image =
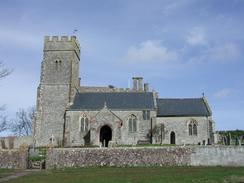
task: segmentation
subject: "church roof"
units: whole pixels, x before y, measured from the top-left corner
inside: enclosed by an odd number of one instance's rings
[[[157,112],[157,116],[160,117],[180,116],[211,116],[211,112],[205,99],[203,98],[191,98],[187,99],[157,99],[157,108],[158,106]]]
[[[152,92],[93,92],[89,93],[77,93],[75,97],[73,105],[70,106],[69,110],[98,110],[102,109],[105,105],[110,109],[121,110],[135,110],[150,109],[154,109],[153,94]]]

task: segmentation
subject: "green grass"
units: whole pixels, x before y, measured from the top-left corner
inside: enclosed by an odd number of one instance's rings
[[[29,160],[33,162],[38,161],[44,160],[46,158],[43,156],[32,156],[28,157]]]
[[[0,169],[0,178],[4,177],[10,174],[16,170],[6,169]]]
[[[127,168],[111,168],[105,167],[101,168],[95,167],[93,168],[79,168],[75,169],[53,170],[49,170],[40,172],[13,180],[9,181],[8,183],[71,183],[134,183],[176,183],[189,183],[193,182],[199,183],[236,182],[244,182],[244,167],[159,167],[149,168],[145,167]]]

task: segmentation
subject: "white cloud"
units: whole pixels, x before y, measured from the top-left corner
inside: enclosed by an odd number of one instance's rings
[[[240,50],[237,45],[236,45],[233,43],[217,43],[213,44],[208,44],[199,54],[195,55],[191,58],[189,60],[190,63],[200,63],[209,62],[222,63],[226,63],[236,61],[240,58],[241,54]]]
[[[189,34],[186,39],[187,43],[191,45],[203,45],[207,44],[206,35],[205,30],[201,27],[194,27],[189,33]]]
[[[161,45],[161,41],[157,41],[150,40],[143,42],[138,46],[136,47],[134,46],[129,49],[126,56],[126,60],[132,62],[165,62],[176,61],[178,56],[176,52],[172,51],[171,51],[167,48],[165,46]]]
[[[227,88],[228,89],[224,89],[217,91],[218,92],[214,93],[214,97],[217,98],[224,98],[228,96],[232,93],[232,90]]]
[[[208,50],[208,53],[213,60],[221,61],[234,60],[238,58],[239,58],[240,54],[240,50],[239,49],[235,44],[231,43],[226,43],[224,44],[219,44],[213,47]]]

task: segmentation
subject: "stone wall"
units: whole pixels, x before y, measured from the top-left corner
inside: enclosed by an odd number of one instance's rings
[[[191,116],[187,117],[157,117],[156,122],[156,124],[160,127],[161,124],[163,124],[165,128],[164,130],[162,141],[163,144],[170,144],[170,133],[173,132],[175,133],[175,142],[177,145],[190,144],[203,144],[203,142],[208,143],[208,139],[210,139],[209,128],[209,122],[210,118],[208,117],[198,117]],[[190,136],[189,134],[189,130],[188,125],[191,120],[195,120],[197,124],[197,135],[194,135]],[[156,135],[154,135],[155,139],[155,143],[161,143],[161,134],[159,131],[159,135],[158,139]]]
[[[13,136],[9,136],[7,137],[0,137],[0,149],[10,149],[19,148],[21,146],[26,145],[24,146],[33,145],[33,140],[32,136],[25,136],[21,137]]]
[[[17,137],[15,141],[14,142],[14,148],[18,148],[22,146],[28,146],[33,145],[33,138],[30,134],[29,136]]]
[[[213,147],[215,146],[211,147],[199,147],[194,149],[194,153],[191,154],[191,164],[189,165],[196,166],[244,166],[244,147],[238,146],[219,146]]]
[[[139,140],[150,141],[149,136],[151,125],[150,120],[143,120],[143,114],[142,110],[127,111],[111,110],[106,108],[101,109],[103,110],[97,111],[66,111],[65,138],[65,146],[69,147],[74,146],[79,146],[84,145],[84,138],[88,132],[80,132],[80,117],[83,115],[87,116],[89,120],[88,128],[90,129],[90,144],[95,145],[99,145],[100,130],[102,126],[107,125],[111,127],[112,131],[112,140],[119,144],[137,144]],[[137,120],[137,132],[129,132],[129,118],[132,114],[136,116]],[[156,118],[156,111],[150,111],[151,118]]]
[[[65,149],[50,149],[47,154],[46,165],[47,169],[57,168],[74,167],[97,166],[116,166],[120,167],[129,166],[161,166],[188,165],[190,162],[190,155],[193,151],[189,148],[144,148],[140,148],[115,148],[111,149],[87,148],[78,148],[74,149],[70,148]]]
[[[0,149],[0,168],[18,169],[26,169],[27,167],[27,150],[23,148],[19,149],[6,150]]]
[[[205,146],[189,146],[183,147],[177,146],[175,147],[159,147],[135,148],[131,147],[125,148],[114,148],[110,149],[89,148],[69,148],[49,149],[47,156],[46,165],[48,169],[56,168],[75,167],[98,166],[116,166],[120,167],[129,166],[244,166],[244,147],[235,147]]]

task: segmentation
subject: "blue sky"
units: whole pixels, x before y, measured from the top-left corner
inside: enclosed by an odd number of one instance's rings
[[[0,104],[6,104],[6,113],[10,118],[14,117],[16,111],[20,108],[26,108],[35,104],[36,100],[36,89],[39,83],[40,73],[40,65],[42,58],[43,40],[45,35],[72,35],[74,29],[79,30],[76,34],[82,48],[81,53],[80,72],[82,85],[94,85],[105,86],[110,84],[120,87],[128,87],[128,81],[133,76],[143,76],[145,82],[150,82],[150,88],[158,91],[160,96],[164,98],[178,98],[201,97],[203,91],[213,111],[213,118],[216,123],[216,130],[237,129],[244,129],[244,57],[243,53],[244,47],[244,0],[238,0],[139,0],[82,0],[54,0],[50,1],[40,0],[10,0],[8,1],[0,1],[0,61],[4,62],[7,67],[13,69],[13,73],[7,78],[0,81]]]

